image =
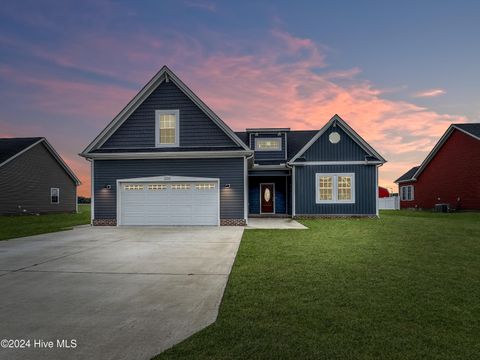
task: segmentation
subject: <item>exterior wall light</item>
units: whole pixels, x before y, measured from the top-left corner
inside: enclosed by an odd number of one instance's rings
[[[227,189],[231,187],[231,185],[229,184],[225,184],[225,188],[227,188]]]
[[[108,184],[103,187],[106,189],[111,189],[111,185]]]

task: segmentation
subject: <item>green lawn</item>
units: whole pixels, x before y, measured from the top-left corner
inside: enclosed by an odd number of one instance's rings
[[[90,223],[90,205],[78,205],[79,213],[75,214],[70,213],[42,215],[0,216],[0,240],[4,240],[14,238],[32,235],[59,231],[69,229],[73,226]]]
[[[216,323],[162,354],[157,359],[243,359],[247,358],[268,359],[480,359],[480,213],[438,214],[423,212],[382,212],[380,220],[371,219],[321,220],[304,221],[310,230],[246,230],[244,235]]]

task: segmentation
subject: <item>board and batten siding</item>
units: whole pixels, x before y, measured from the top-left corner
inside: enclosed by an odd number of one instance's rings
[[[308,161],[363,161],[368,154],[339,126],[333,127],[331,125],[301,157]],[[329,135],[333,132],[339,132],[341,139],[337,144],[332,144],[329,140]]]
[[[24,209],[26,213],[76,212],[76,185],[72,179],[47,149],[43,143],[39,143],[0,168],[0,214],[21,214]],[[50,188],[60,188],[60,204],[51,204]]]
[[[306,166],[295,166],[295,216],[308,215],[367,215],[376,216],[376,193],[377,189],[376,180],[376,165],[310,165]],[[355,173],[355,203],[349,204],[316,204],[316,173]]]
[[[146,159],[124,160],[94,160],[94,219],[116,219],[116,180],[121,179],[162,176],[175,176],[220,178],[220,219],[244,219],[244,158],[238,158],[202,159]],[[107,185],[111,185],[111,189],[104,188]],[[225,184],[230,184],[230,188],[226,188]]]
[[[179,122],[180,126],[179,141],[180,147],[194,147],[239,146],[231,139],[194,103],[172,82],[162,82],[143,102],[129,117],[110,137],[101,147],[101,149],[122,148],[155,148],[155,110],[179,110]]]

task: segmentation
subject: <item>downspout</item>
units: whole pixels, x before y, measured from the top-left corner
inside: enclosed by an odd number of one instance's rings
[[[292,205],[291,203],[292,209],[292,218],[294,218],[296,213],[295,212],[296,203],[295,200],[295,167],[290,164],[291,163],[287,161],[285,165],[286,165],[286,167],[292,170],[292,184],[291,182],[292,188]]]
[[[246,225],[248,225],[248,218],[249,198],[249,192],[248,171],[248,162],[254,157],[254,153],[253,152],[250,156],[246,156],[244,161],[244,214]]]

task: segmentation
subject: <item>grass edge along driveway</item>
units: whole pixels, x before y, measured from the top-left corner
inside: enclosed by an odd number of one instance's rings
[[[74,226],[90,223],[90,204],[82,204],[78,206],[78,213],[62,213],[54,214],[32,215],[6,216],[0,216],[0,240],[5,240],[22,237],[71,229]]]
[[[245,231],[216,322],[183,342],[159,355],[156,359],[241,359],[245,358],[366,359],[472,359],[480,356],[480,281],[480,213],[439,214],[420,212],[382,212],[380,219],[341,219],[304,221],[310,230],[249,230]]]

